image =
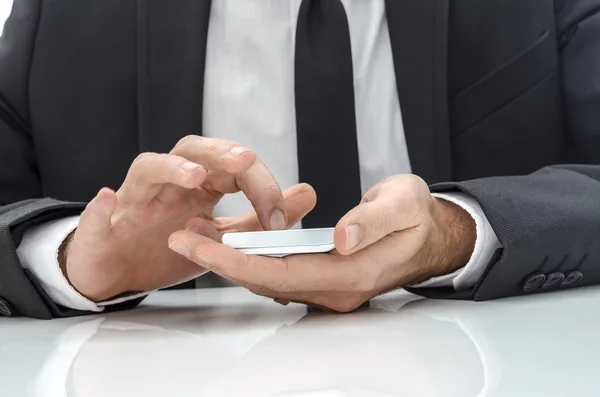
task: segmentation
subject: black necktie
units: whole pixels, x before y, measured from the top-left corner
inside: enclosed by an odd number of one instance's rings
[[[295,67],[295,86],[299,179],[312,185],[317,193],[317,206],[303,221],[303,228],[332,227],[349,210],[360,202],[361,192],[355,113],[352,54],[348,20],[341,0],[303,0],[299,13],[296,40]]]

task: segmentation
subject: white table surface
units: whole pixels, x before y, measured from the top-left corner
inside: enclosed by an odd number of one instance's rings
[[[61,320],[43,321],[20,318],[0,318],[0,396],[88,397],[147,396],[332,396],[442,396],[446,397],[491,396],[597,396],[600,389],[600,288],[591,288],[481,303],[425,300],[401,291],[375,300],[369,308],[352,314],[308,313],[304,306],[292,304],[284,307],[239,288],[156,292],[134,311]]]

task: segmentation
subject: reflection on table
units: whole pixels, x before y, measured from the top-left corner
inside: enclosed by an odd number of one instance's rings
[[[140,309],[110,315],[44,322],[24,319],[0,323],[0,376],[11,374],[3,384],[13,391],[9,396],[165,396],[489,396],[591,396],[598,389],[600,315],[596,315],[600,299],[600,289],[584,289],[570,292],[482,303],[425,300],[401,291],[375,300],[369,308],[350,314],[309,312],[301,305],[281,306],[237,288],[155,293]]]

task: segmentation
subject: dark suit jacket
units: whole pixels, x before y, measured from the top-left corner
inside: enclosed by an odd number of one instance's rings
[[[433,191],[462,190],[474,196],[480,203],[503,247],[490,263],[480,281],[471,290],[458,292],[449,289],[419,290],[426,296],[482,300],[524,294],[523,286],[532,274],[580,271],[584,278],[573,286],[600,283],[600,165],[600,132],[600,0],[387,0],[387,11],[399,94],[413,171],[432,184]],[[118,189],[134,156],[143,151],[166,152],[184,135],[202,132],[203,85],[210,0],[95,0],[17,0],[0,44],[0,206],[0,263],[0,296],[16,313],[43,318],[76,314],[52,303],[30,274],[22,270],[15,252],[24,229],[34,224],[80,211],[83,204],[68,204],[90,200],[102,185]],[[527,292],[534,293],[561,288],[556,286]]]

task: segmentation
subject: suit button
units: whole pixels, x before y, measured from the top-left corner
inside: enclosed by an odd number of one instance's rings
[[[563,287],[568,287],[573,286],[577,284],[583,279],[583,274],[578,271],[574,271],[567,274],[566,277],[560,286]]]
[[[547,276],[546,280],[543,285],[542,288],[546,289],[555,287],[557,286],[565,280],[565,276],[563,273],[559,272],[555,272]]]
[[[531,275],[526,281],[523,287],[523,291],[526,292],[530,292],[537,289],[545,283],[546,277],[544,274],[539,273],[537,274]]]
[[[5,300],[1,298],[0,299],[0,315],[6,316],[8,317],[12,316],[14,312],[10,303]]]

